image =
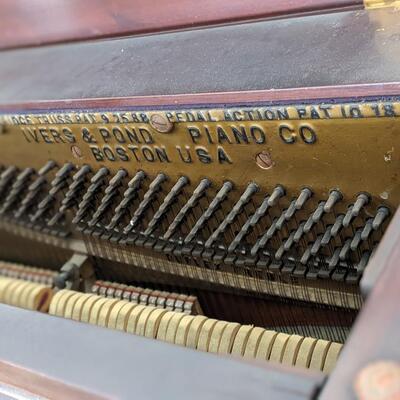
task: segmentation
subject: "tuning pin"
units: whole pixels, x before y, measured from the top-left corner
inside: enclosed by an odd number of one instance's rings
[[[163,237],[164,240],[168,240],[175,232],[177,228],[184,218],[189,211],[196,205],[199,200],[205,193],[207,189],[211,186],[211,182],[207,179],[202,179],[199,184],[193,192],[192,195],[188,201],[175,217],[173,221],[168,228]]]
[[[18,174],[16,179],[12,185],[3,205],[0,210],[0,214],[4,214],[15,202],[24,189],[27,183],[34,171],[32,168],[27,168]]]
[[[352,239],[350,238],[346,240],[345,243],[341,249],[339,255],[340,260],[344,261],[347,258],[351,248],[351,243]]]
[[[343,197],[340,191],[336,190],[332,190],[324,206],[324,212],[329,213],[333,209],[334,205],[340,201]]]
[[[24,197],[21,202],[20,206],[14,214],[16,218],[20,218],[29,208],[33,203],[36,198],[39,194],[46,181],[45,175],[51,171],[56,165],[55,161],[50,160],[39,170],[36,179],[29,185],[26,193]]]
[[[291,247],[295,241],[294,240],[296,232],[297,231],[292,231],[289,236],[286,240],[283,245],[285,251],[291,250],[290,249]]]
[[[309,245],[303,254],[300,260],[300,263],[304,265],[306,265],[308,261],[311,256],[311,248]]]
[[[102,197],[100,204],[98,208],[93,215],[91,219],[88,223],[88,226],[91,227],[97,225],[100,220],[107,210],[111,207],[112,201],[117,194],[117,189],[121,184],[123,180],[127,175],[127,171],[120,169],[109,182],[105,190],[105,196]]]
[[[355,203],[351,206],[348,209],[343,221],[343,225],[345,228],[348,227],[353,219],[358,216],[361,210],[369,201],[369,197],[366,193],[361,193],[357,198]]]
[[[210,248],[217,239],[226,229],[234,220],[237,216],[242,210],[245,205],[249,202],[251,198],[258,190],[258,186],[254,183],[250,183],[239,199],[231,210],[226,217],[205,243],[205,248]]]
[[[282,213],[284,221],[289,221],[293,216],[297,210],[296,205],[296,200],[293,200],[290,204],[289,206],[283,214]],[[281,229],[280,227],[279,229]]]
[[[362,274],[365,269],[367,265],[371,255],[371,251],[364,251],[362,255],[360,260],[356,267],[357,272],[359,275],[363,275]]]
[[[362,241],[362,237],[361,236],[363,229],[358,229],[355,233],[350,245],[351,250],[354,251],[356,250]]]
[[[167,195],[159,208],[153,216],[152,220],[149,223],[144,233],[146,236],[151,234],[154,230],[161,219],[173,202],[175,201],[177,197],[183,189],[189,182],[188,178],[185,176],[181,176],[178,180]]]
[[[128,183],[128,187],[123,194],[123,198],[114,211],[114,214],[106,228],[107,230],[111,230],[115,228],[125,214],[129,207],[132,202],[137,195],[137,193],[142,183],[146,176],[144,172],[140,170],[135,175]]]
[[[277,261],[281,260],[283,256],[286,251],[285,247],[285,243],[289,240],[290,236],[289,237],[286,242],[283,243],[281,245],[276,252],[274,256]],[[292,238],[293,238],[294,234],[294,232],[291,233]],[[294,239],[290,239],[292,240]]]
[[[268,200],[268,204],[270,207],[276,204],[276,203],[279,199],[285,195],[285,191],[283,187],[279,185],[273,190],[273,191],[271,195]]]
[[[244,238],[251,228],[255,226],[259,221],[267,212],[269,208],[269,196],[266,196],[261,204],[252,216],[250,216],[239,232],[231,243],[228,248],[228,252],[233,252],[241,242],[243,238]]]
[[[362,241],[366,241],[372,233],[373,231],[372,225],[373,223],[373,219],[371,218],[367,220],[361,234],[361,239]]]
[[[91,179],[90,182],[92,184],[94,184],[98,182],[104,178],[109,174],[109,170],[105,167],[101,167],[94,175]]]
[[[304,227],[306,223],[306,221],[302,221],[299,225],[296,231],[293,239],[295,243],[298,243],[302,237],[305,231],[304,232]]]
[[[66,163],[59,169],[55,175],[55,177],[51,183],[52,188],[53,187],[58,187],[63,181],[69,177],[70,172],[74,169],[74,165],[72,163],[68,162],[69,163]]]
[[[276,231],[277,231],[281,230],[285,222],[286,222],[290,219],[286,219],[286,213],[288,209],[289,211],[290,205],[289,208],[283,211],[276,222]],[[293,205],[293,202],[292,203]]]
[[[330,241],[332,237],[332,231],[333,225],[328,225],[325,232],[324,233],[321,240],[321,246],[323,247],[327,245]]]
[[[0,196],[13,178],[17,171],[17,167],[13,166],[8,166],[0,175]]]
[[[108,194],[116,190],[121,184],[123,180],[127,175],[127,174],[126,170],[122,169],[121,169],[117,171],[117,172],[114,176],[109,182],[108,185],[105,190],[105,193]]]
[[[61,191],[66,185],[66,181],[74,167],[73,163],[65,163],[57,172],[54,178],[50,184],[51,188],[48,193],[46,197],[38,204],[38,208],[36,212],[30,218],[32,223],[34,223],[46,213],[51,207],[54,203],[56,198],[57,193]]]
[[[282,244],[279,248],[275,254],[275,258],[280,261],[286,251],[287,252],[290,249],[294,242],[294,240],[295,230],[291,231],[289,236],[286,240],[286,241],[282,243]]]
[[[199,231],[216,210],[232,189],[234,185],[230,181],[226,181],[223,185],[208,207],[202,215],[198,220],[184,240],[184,243],[187,244],[191,242]]]
[[[331,230],[331,235],[332,237],[336,237],[340,231],[343,226],[343,221],[345,216],[343,214],[339,214],[336,218]]]
[[[262,237],[258,239],[253,247],[251,248],[250,253],[253,256],[257,255],[258,251],[265,246],[275,233],[276,229],[277,218],[276,217],[273,221],[273,222],[269,228],[262,236]]]
[[[354,202],[354,204],[352,213],[354,216],[358,216],[361,210],[365,205],[369,203],[370,199],[370,197],[368,194],[362,193],[357,197],[355,204]]]
[[[322,243],[322,239],[323,235],[319,235],[316,239],[311,248],[311,255],[315,256],[318,252],[320,248]]]
[[[38,175],[41,176],[45,175],[51,171],[52,169],[56,167],[56,163],[52,160],[50,160],[38,171]]]
[[[96,193],[101,187],[103,183],[104,178],[108,175],[109,171],[106,167],[101,167],[90,180],[90,184],[87,190],[78,206],[78,210],[75,216],[72,221],[73,224],[77,224],[81,221],[88,209],[95,197]]]
[[[388,216],[389,216],[390,212],[388,208],[384,206],[380,206],[382,207],[379,207],[376,215],[373,220],[372,225],[373,230],[377,231]]]
[[[311,198],[312,194],[312,191],[308,188],[303,188],[300,193],[295,203],[295,206],[296,210],[300,210],[304,205],[309,198]]]
[[[130,233],[140,220],[143,214],[153,199],[153,198],[160,189],[162,184],[167,180],[167,176],[160,172],[156,177],[151,183],[149,187],[137,209],[136,209],[132,218],[128,225],[124,229],[124,233]]]
[[[313,226],[321,219],[324,212],[324,206],[325,202],[320,202],[318,206],[312,215],[311,214],[304,226],[304,232],[306,233],[310,232]]]
[[[333,254],[330,259],[329,263],[329,267],[330,269],[336,267],[339,262],[340,259],[339,256],[341,249],[342,248],[336,248]]]
[[[88,173],[90,173],[91,169],[88,165],[84,165],[76,172],[72,178],[72,181],[68,188],[68,190],[64,198],[61,203],[60,212],[64,212],[68,208],[69,208],[77,196],[80,190],[83,189],[85,179]]]

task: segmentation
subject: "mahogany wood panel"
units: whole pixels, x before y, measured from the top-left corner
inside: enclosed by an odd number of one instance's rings
[[[201,93],[172,95],[96,98],[76,99],[49,101],[21,102],[0,104],[0,112],[16,112],[32,110],[48,110],[97,109],[116,109],[140,107],[173,107],[177,106],[238,104],[280,102],[306,101],[332,99],[343,100],[392,97],[400,95],[400,83],[378,83],[380,84],[348,85],[272,90],[241,91],[235,92]]]
[[[94,98],[117,98],[121,97],[183,95],[179,97],[164,98],[168,101],[180,99],[181,104],[189,98],[185,93],[217,93],[208,96],[209,102],[225,101],[226,96],[218,93],[257,91],[249,97],[249,101],[279,100],[296,88],[330,87],[340,85],[358,85],[400,82],[400,41],[394,39],[400,36],[400,10],[381,9],[369,11],[348,11],[222,26],[152,35],[74,43],[9,50],[0,52],[0,104],[21,103],[49,100],[60,100]],[[301,89],[302,97],[307,100],[307,95],[329,97],[328,90]],[[339,89],[332,91],[333,97],[343,97]],[[345,95],[351,95],[352,87]],[[378,85],[372,88],[383,88]]]
[[[262,19],[286,15],[319,12],[327,12],[332,10],[362,8],[363,0],[201,0],[118,0],[59,0],[55,1],[41,0],[2,0],[0,4],[0,49],[60,42],[150,33],[196,27],[214,24],[222,24],[248,20]]]

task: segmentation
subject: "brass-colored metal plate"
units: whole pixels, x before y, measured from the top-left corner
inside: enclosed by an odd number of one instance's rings
[[[95,169],[104,164],[113,172],[122,167],[129,171],[142,169],[151,177],[162,171],[175,180],[184,171],[192,182],[197,182],[203,177],[208,177],[217,185],[228,179],[239,188],[245,187],[250,180],[258,183],[263,190],[270,190],[278,183],[283,184],[289,193],[297,193],[303,186],[309,186],[322,197],[326,197],[332,188],[340,189],[348,201],[363,190],[373,195],[374,203],[383,202],[397,208],[400,198],[399,172],[400,102],[371,102],[367,103],[335,104],[319,103],[307,105],[257,106],[250,108],[203,109],[199,110],[76,112],[34,114],[4,115],[5,129],[0,138],[0,155],[3,164],[40,168],[50,158],[61,164],[72,159],[77,165],[88,164]],[[157,123],[150,124],[150,120],[155,114]]]

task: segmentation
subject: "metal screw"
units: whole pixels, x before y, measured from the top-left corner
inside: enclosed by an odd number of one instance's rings
[[[257,155],[255,159],[258,166],[263,169],[270,169],[274,164],[274,163],[271,158],[270,154],[266,151],[263,151]]]
[[[167,119],[165,115],[159,114],[152,114],[150,118],[150,125],[157,131],[161,133],[166,133],[170,132],[173,128],[173,123]]]
[[[72,145],[71,148],[71,152],[73,156],[73,157],[78,159],[82,158],[82,153],[80,148],[76,145]]]

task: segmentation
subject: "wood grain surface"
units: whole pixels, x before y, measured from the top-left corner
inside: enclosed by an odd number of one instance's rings
[[[353,9],[362,7],[362,0],[245,0],[204,0],[200,3],[195,0],[171,0],[167,1],[147,0],[92,0],[88,1],[74,0],[60,0],[56,1],[38,0],[33,1],[27,0],[1,0],[0,5],[0,25],[1,29],[0,48],[9,48],[110,37],[143,34],[211,25],[297,14],[324,12],[340,9]]]

